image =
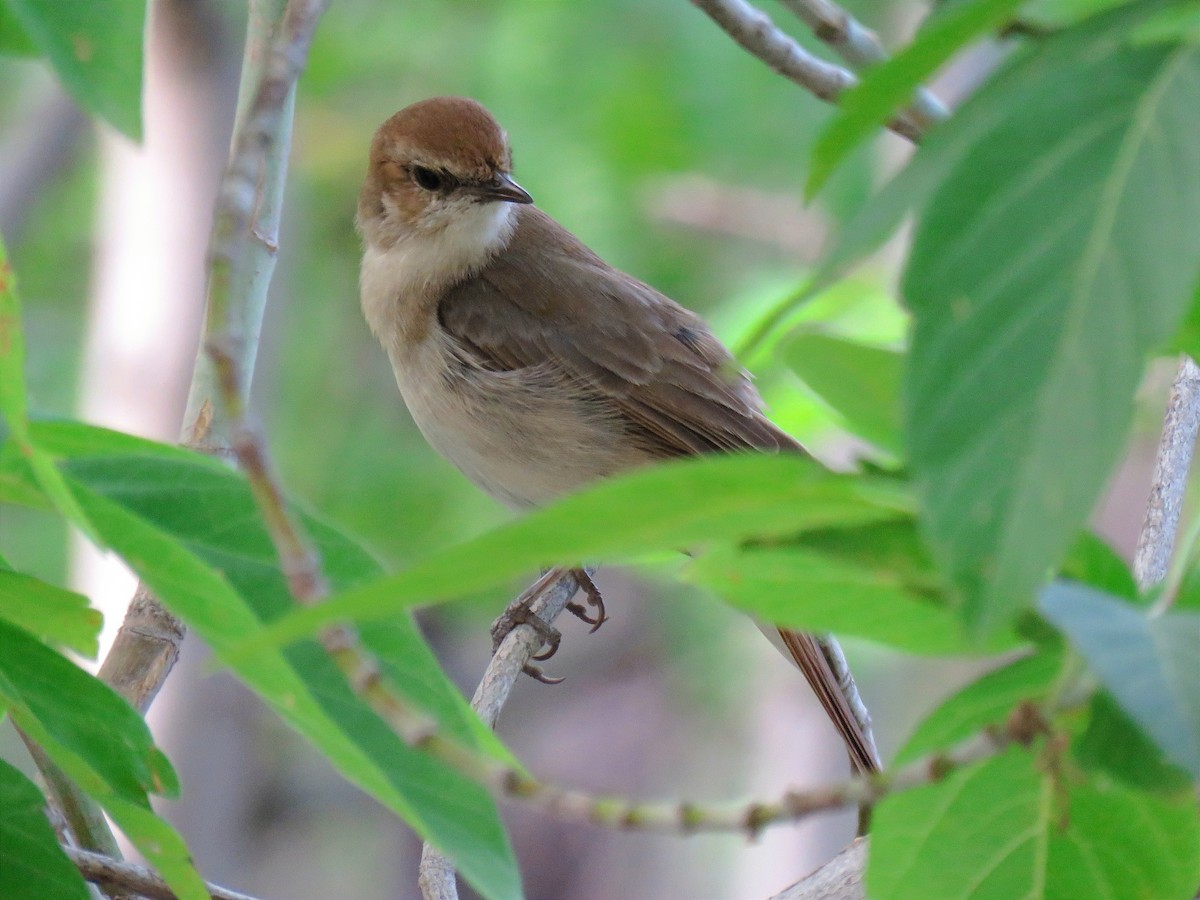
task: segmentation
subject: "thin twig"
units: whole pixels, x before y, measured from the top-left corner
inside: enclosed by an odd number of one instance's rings
[[[1157,453],[1153,480],[1142,529],[1139,535],[1133,565],[1134,576],[1140,588],[1144,590],[1163,581],[1168,571],[1198,432],[1200,428],[1200,369],[1190,357],[1185,356],[1181,361],[1172,387]]]
[[[510,631],[495,651],[473,696],[471,706],[487,725],[494,728],[513,687],[532,658],[542,645],[542,639],[531,625],[520,625]],[[418,882],[424,900],[457,900],[456,874],[452,862],[428,841],[422,847]],[[574,577],[568,573],[559,573],[552,570],[541,581],[555,573],[557,577],[545,584],[535,583],[528,591],[541,590],[541,595],[530,604],[530,611],[548,625],[552,625],[578,590]]]
[[[767,15],[744,0],[690,0],[693,4],[708,15],[743,48],[766,64],[774,71],[804,88],[817,97],[831,103],[836,103],[843,92],[858,83],[856,76],[848,70],[814,56],[772,23]],[[920,141],[926,129],[922,119],[915,118],[909,111],[903,111],[886,124],[889,129],[915,143]]]
[[[886,60],[888,55],[877,35],[860,23],[845,10],[829,0],[781,0],[782,4],[808,25],[815,36],[842,57],[853,70],[859,71]],[[927,88],[919,86],[907,111],[908,118],[924,132],[948,117],[949,113],[944,104]]]
[[[177,900],[177,895],[161,877],[147,867],[68,846],[61,846],[64,852],[86,880],[109,890],[127,891],[149,900]],[[213,900],[256,900],[253,897],[207,882],[205,886]]]

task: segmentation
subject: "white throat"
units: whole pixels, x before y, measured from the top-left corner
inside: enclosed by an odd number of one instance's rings
[[[391,247],[383,248],[369,241],[365,246],[360,273],[361,308],[372,330],[390,350],[408,324],[411,316],[418,314],[423,299],[440,293],[442,289],[478,270],[507,244],[516,225],[517,208],[508,202],[472,203],[453,210],[444,210],[442,227],[434,229],[415,227],[406,229]]]

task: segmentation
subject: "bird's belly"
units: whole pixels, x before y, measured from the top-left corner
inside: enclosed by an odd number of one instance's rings
[[[610,408],[588,392],[565,385],[553,371],[533,368],[495,373],[465,363],[432,339],[405,360],[392,359],[398,384],[412,417],[431,446],[483,490],[501,502],[515,508],[540,505],[608,475],[648,462],[649,457],[632,442]]]

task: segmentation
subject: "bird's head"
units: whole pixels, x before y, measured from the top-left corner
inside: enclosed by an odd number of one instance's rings
[[[367,176],[359,198],[357,224],[367,243],[385,248],[404,238],[425,235],[433,237],[447,231],[485,229],[505,224],[513,213],[511,205],[532,203],[532,197],[511,177],[511,153],[505,132],[482,105],[470,99],[440,96],[413,104],[392,115],[376,132],[371,146]]]

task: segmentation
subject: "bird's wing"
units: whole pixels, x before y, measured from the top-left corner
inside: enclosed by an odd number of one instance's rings
[[[761,412],[761,401],[746,375],[700,318],[648,286],[608,266],[541,211],[522,206],[518,226],[508,248],[471,277],[449,290],[438,305],[439,323],[480,366],[500,370],[551,366],[623,417],[650,455],[664,457],[751,448],[801,450],[796,442],[773,425]]]

